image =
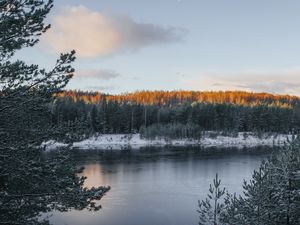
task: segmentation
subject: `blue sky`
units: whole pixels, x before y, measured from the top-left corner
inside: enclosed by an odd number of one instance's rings
[[[232,0],[103,0],[56,0],[54,9],[48,19],[53,28],[42,38],[41,43],[34,48],[23,51],[18,55],[31,62],[38,63],[50,69],[59,52],[73,49],[77,50],[78,60],[73,64],[77,71],[75,76],[68,86],[69,89],[95,90],[104,92],[117,93],[146,89],[155,90],[171,90],[176,89],[199,90],[242,90],[259,92],[263,91],[281,94],[300,95],[300,1],[292,0],[254,0],[248,1]]]

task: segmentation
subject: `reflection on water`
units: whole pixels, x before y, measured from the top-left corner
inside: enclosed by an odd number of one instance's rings
[[[198,216],[196,212],[197,206],[197,200],[203,198],[207,194],[208,186],[217,172],[222,179],[222,184],[231,192],[241,193],[243,179],[249,179],[254,169],[258,168],[261,161],[267,155],[263,154],[251,154],[225,150],[225,153],[205,154],[201,151],[197,150],[182,149],[178,150],[137,151],[94,153],[84,154],[77,158],[79,165],[84,165],[85,169],[82,175],[87,176],[86,186],[93,186],[108,185],[112,187],[111,191],[101,200],[103,209],[98,212],[77,211],[73,211],[65,213],[54,213],[51,222],[56,225],[64,224],[77,225],[155,225],[167,225],[198,224]]]

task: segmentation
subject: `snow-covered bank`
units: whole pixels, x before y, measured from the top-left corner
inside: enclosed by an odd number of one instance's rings
[[[215,137],[211,137],[208,135],[203,136],[200,140],[187,140],[189,139],[171,140],[160,139],[150,140],[141,138],[139,134],[112,134],[98,135],[94,136],[82,141],[73,143],[72,148],[76,148],[86,150],[92,149],[107,150],[113,149],[115,150],[119,150],[131,148],[132,149],[138,149],[142,147],[152,146],[161,147],[168,145],[171,146],[182,146],[195,145],[203,147],[235,147],[239,148],[246,147],[282,145],[287,139],[291,139],[293,135],[270,135],[260,138],[251,134],[241,132],[235,137],[223,136],[219,135]],[[67,145],[63,143],[58,143],[54,141],[48,141],[43,144],[48,151],[54,149]]]

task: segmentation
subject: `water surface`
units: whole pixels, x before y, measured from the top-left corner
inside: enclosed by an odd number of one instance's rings
[[[86,186],[90,187],[94,186],[107,185],[111,186],[111,190],[101,201],[102,208],[99,212],[77,211],[76,210],[64,213],[54,213],[50,221],[56,225],[66,224],[72,225],[169,225],[198,224],[197,200],[206,197],[209,185],[217,172],[222,179],[222,185],[231,192],[242,193],[242,185],[243,179],[249,180],[254,169],[258,168],[262,159],[266,157],[266,154],[260,154],[264,149],[250,150],[217,149],[209,151],[204,151],[200,149],[170,149],[131,151],[89,152],[84,154],[78,153],[76,159],[79,165],[86,166],[82,175],[87,176]]]

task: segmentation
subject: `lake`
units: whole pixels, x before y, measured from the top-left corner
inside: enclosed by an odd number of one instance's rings
[[[54,212],[50,221],[56,225],[152,225],[169,225],[198,224],[197,204],[199,199],[205,198],[210,184],[217,173],[222,180],[222,185],[231,192],[242,193],[242,185],[243,179],[250,180],[253,171],[259,167],[261,161],[266,158],[269,150],[261,147],[257,149],[245,149],[241,150],[233,149],[210,149],[206,150],[194,148],[184,148],[174,149],[170,148],[160,149],[149,149],[129,151],[81,152],[76,153],[77,164],[86,167],[82,175],[87,176],[86,187],[108,185],[112,188],[101,201],[102,209],[97,212],[79,211],[75,210],[63,213]]]

